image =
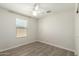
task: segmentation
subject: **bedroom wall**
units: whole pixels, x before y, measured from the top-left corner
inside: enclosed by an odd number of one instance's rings
[[[11,13],[5,10],[0,8],[0,51],[2,51],[12,48],[26,44],[36,41],[36,37],[37,33],[36,35],[37,31],[36,33],[37,28],[36,30],[37,26],[37,20],[32,18],[25,17],[18,15],[17,15],[13,13]],[[28,32],[27,35],[29,36],[22,38],[16,38],[16,18],[20,18],[23,19],[28,20]]]
[[[76,17],[75,22],[75,46],[76,50],[75,54],[79,56],[79,13],[74,15],[76,16],[75,19]]]
[[[39,41],[52,45],[62,48],[72,51],[76,50],[74,48],[74,18],[75,20],[74,12],[72,11],[67,11],[65,12],[61,12],[50,15],[44,18],[39,20],[38,23],[39,21],[39,31],[38,35],[39,37],[38,41]]]

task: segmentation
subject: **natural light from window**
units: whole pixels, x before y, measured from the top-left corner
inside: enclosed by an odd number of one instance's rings
[[[23,19],[16,18],[16,37],[26,37],[27,35],[27,20],[23,20]]]

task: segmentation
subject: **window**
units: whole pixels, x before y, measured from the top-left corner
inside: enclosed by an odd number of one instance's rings
[[[16,18],[16,37],[26,37],[27,35],[27,20],[23,20],[23,19]]]

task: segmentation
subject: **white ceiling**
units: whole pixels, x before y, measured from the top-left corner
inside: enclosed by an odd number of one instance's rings
[[[36,18],[40,18],[45,17],[48,13],[45,12],[49,10],[52,11],[51,13],[59,12],[71,10],[72,11],[74,11],[75,5],[74,3],[40,3],[40,8],[44,10],[45,11],[41,14],[37,15]],[[34,16],[32,15],[33,7],[34,7],[34,3],[0,3],[0,7],[3,8],[7,9],[8,10],[14,11],[15,12],[20,13],[27,16],[34,17],[36,16]]]

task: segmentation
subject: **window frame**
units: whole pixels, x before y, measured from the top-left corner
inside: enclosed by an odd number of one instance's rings
[[[26,32],[25,31],[25,36],[17,36],[17,28],[20,28],[16,26],[16,38],[23,38],[27,37],[28,31],[28,20],[20,18],[16,18],[17,21],[17,19],[22,20],[26,20],[26,27],[22,27],[24,28]]]

